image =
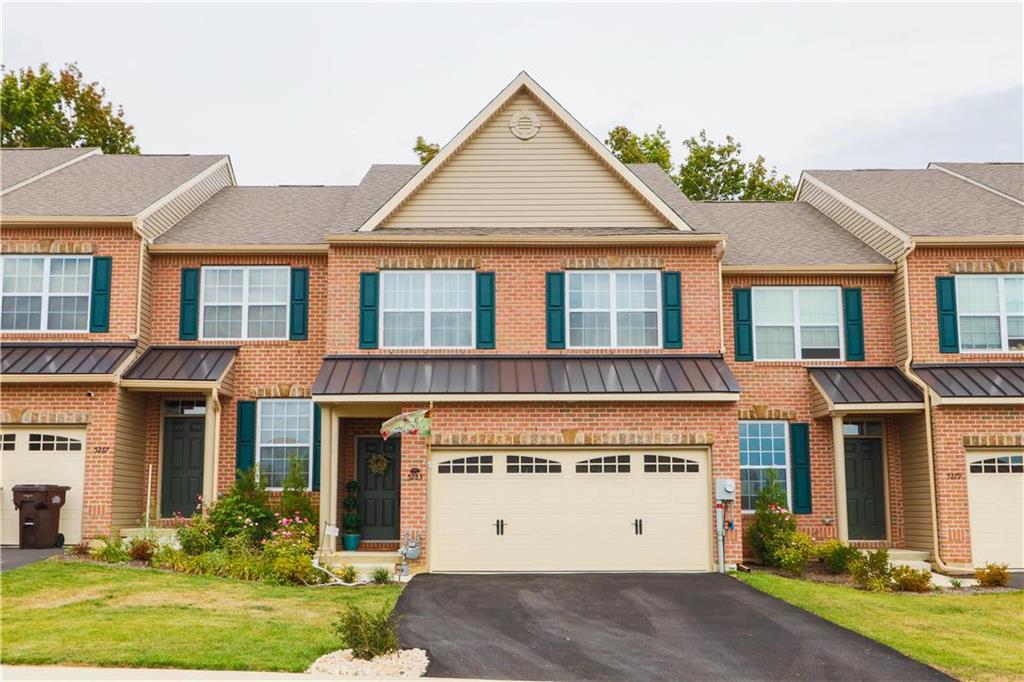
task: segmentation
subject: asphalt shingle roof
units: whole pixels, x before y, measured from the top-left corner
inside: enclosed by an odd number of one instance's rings
[[[134,216],[166,195],[226,157],[221,155],[95,155],[13,191],[2,198],[2,212],[6,215],[73,216]]]
[[[928,170],[857,170],[845,171],[813,170],[805,172],[912,236],[940,236],[947,237],[1024,235],[1024,206],[936,169]]]
[[[68,162],[85,154],[94,152],[96,148],[11,148],[0,150],[0,189],[6,189],[31,178],[50,169]]]
[[[1024,163],[956,163],[938,162],[929,165],[944,168],[991,188],[1024,201]]]

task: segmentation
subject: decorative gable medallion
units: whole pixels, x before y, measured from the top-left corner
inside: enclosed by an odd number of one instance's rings
[[[519,109],[510,116],[509,125],[512,134],[518,138],[524,140],[530,139],[537,135],[540,129],[540,120],[536,113],[527,109]]]

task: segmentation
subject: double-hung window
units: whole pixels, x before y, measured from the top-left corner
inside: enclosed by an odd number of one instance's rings
[[[960,346],[963,351],[1024,351],[1024,275],[967,275],[956,277],[957,300]]]
[[[475,273],[471,271],[441,270],[392,270],[380,272],[382,345],[386,348],[472,348],[475,343]]]
[[[290,293],[289,268],[285,266],[232,267],[206,267],[202,268],[201,297],[201,330],[203,339],[288,339],[289,297]]]
[[[568,271],[566,314],[568,318],[568,347],[598,348],[659,347],[661,334],[660,293],[660,272],[640,270],[617,271]]]
[[[787,506],[790,499],[788,468],[789,445],[787,422],[781,421],[740,421],[739,426],[740,458],[740,482],[741,510],[746,511],[755,511],[758,494],[767,485],[770,478],[770,472],[774,472],[776,482],[786,494]]]
[[[0,306],[0,329],[7,331],[57,331],[88,332],[89,326],[92,258],[88,256],[39,256],[4,255],[2,259],[2,302]]]
[[[754,287],[752,291],[752,303],[755,360],[806,360],[842,358],[842,296],[840,287]]]
[[[304,475],[305,487],[309,490],[312,477],[313,403],[309,400],[283,399],[270,399],[257,401],[257,464],[260,477],[264,479],[268,488],[281,488],[290,467],[294,463]]]

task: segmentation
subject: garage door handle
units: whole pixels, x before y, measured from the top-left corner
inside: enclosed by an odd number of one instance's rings
[[[634,519],[633,523],[634,531],[635,535],[643,535],[643,519]]]
[[[493,525],[495,526],[497,535],[504,535],[504,532],[506,524],[503,519],[498,519]]]

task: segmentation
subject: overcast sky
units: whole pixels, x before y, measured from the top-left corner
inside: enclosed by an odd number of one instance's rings
[[[240,184],[355,184],[372,162],[415,162],[411,146],[417,134],[445,142],[524,68],[600,139],[617,123],[641,132],[663,124],[681,157],[680,140],[704,128],[717,139],[731,132],[751,155],[760,153],[793,177],[806,168],[922,167],[930,160],[1021,160],[1024,156],[1022,4],[600,4],[131,4],[26,4],[3,2],[2,61],[9,68],[76,61],[88,78],[101,82],[113,102],[122,103],[144,153],[230,153]]]

